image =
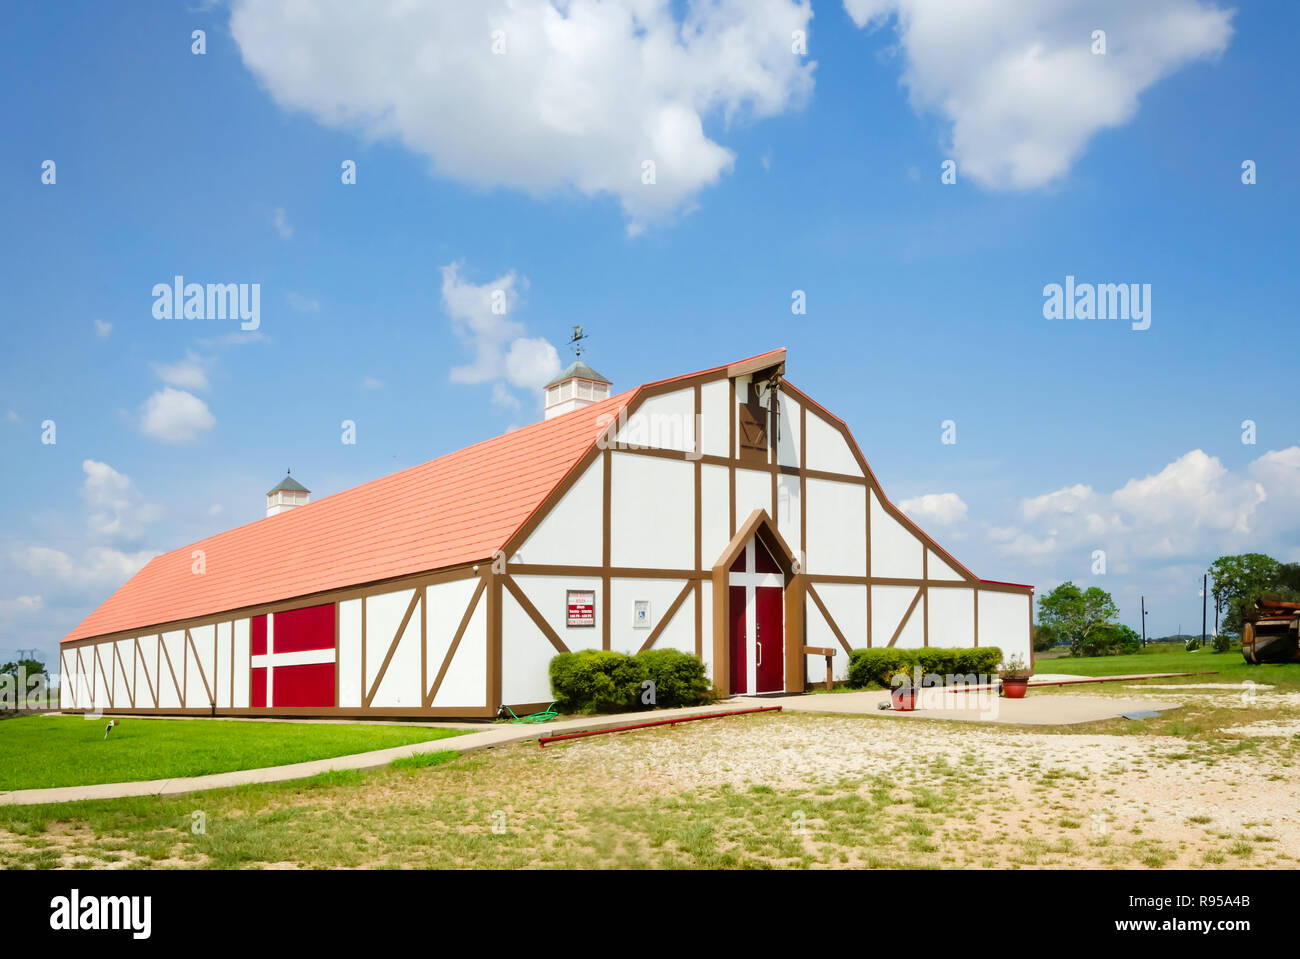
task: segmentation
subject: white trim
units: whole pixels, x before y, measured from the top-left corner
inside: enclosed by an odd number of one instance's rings
[[[260,654],[251,657],[251,668],[271,668],[313,664],[327,664],[335,662],[335,651],[331,646],[326,648],[277,653]]]

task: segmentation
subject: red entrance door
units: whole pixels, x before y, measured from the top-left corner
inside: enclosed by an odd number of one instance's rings
[[[757,587],[755,591],[756,597],[756,692],[761,693],[782,691],[784,686],[783,597],[783,590],[778,587]]]
[[[736,694],[780,692],[784,686],[783,589],[775,586],[751,588],[754,599],[754,644],[750,643],[747,595],[750,591],[745,586],[730,586],[729,593],[731,626],[730,643],[730,665],[731,693]],[[750,686],[751,661],[755,678],[755,687]]]
[[[742,586],[730,586],[729,591],[729,607],[731,622],[730,645],[730,687],[732,694],[743,694],[749,692],[748,679],[748,663],[749,659],[746,608],[746,588]]]

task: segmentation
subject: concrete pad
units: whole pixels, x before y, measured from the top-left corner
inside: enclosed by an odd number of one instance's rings
[[[778,704],[791,711],[845,714],[881,715],[915,719],[937,719],[1024,725],[1065,725],[1117,718],[1128,712],[1177,708],[1177,704],[1124,698],[1042,694],[1032,691],[1023,699],[999,698],[993,690],[970,692],[941,688],[924,689],[916,710],[905,712],[879,710],[880,705],[889,701],[890,693],[882,689],[838,694],[809,694],[758,699],[732,700],[753,703]]]

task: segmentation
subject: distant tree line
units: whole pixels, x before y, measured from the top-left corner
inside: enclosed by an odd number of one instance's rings
[[[1066,581],[1041,598],[1033,642],[1035,651],[1043,652],[1058,646],[1068,646],[1072,656],[1093,656],[1137,652],[1141,646],[1141,638],[1135,630],[1117,622],[1118,608],[1109,592],[1097,586],[1084,588]],[[1261,598],[1300,602],[1300,563],[1283,563],[1263,553],[1220,556],[1209,568],[1210,592],[1220,637],[1239,637],[1244,623],[1257,619],[1256,604]],[[1147,642],[1182,643],[1201,639],[1199,633],[1149,638]],[[1214,647],[1227,649],[1226,639]]]

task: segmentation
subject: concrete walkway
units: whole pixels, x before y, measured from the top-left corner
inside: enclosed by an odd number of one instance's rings
[[[269,783],[301,779],[336,770],[366,770],[386,767],[395,760],[417,755],[452,750],[461,753],[534,740],[544,736],[689,716],[754,707],[733,700],[707,706],[658,710],[654,712],[595,717],[584,717],[541,724],[479,724],[472,727],[478,731],[455,737],[294,764],[181,778],[9,791],[0,793],[0,805],[24,805],[156,795],[165,796],[252,784]],[[755,705],[778,705],[771,702],[759,702]]]
[[[167,796],[221,788],[296,780],[336,770],[365,770],[381,768],[405,757],[450,750],[462,753],[535,740],[543,736],[751,708],[777,706],[796,712],[882,715],[901,718],[981,721],[1020,725],[1063,725],[1115,718],[1127,712],[1176,708],[1173,703],[1112,697],[1046,695],[1034,692],[1020,700],[998,698],[995,693],[964,693],[940,688],[925,690],[917,711],[880,713],[878,705],[889,700],[889,691],[877,690],[846,693],[738,697],[706,706],[597,717],[583,717],[541,724],[440,724],[474,730],[461,736],[300,763],[192,777],[0,792],[0,805],[24,805],[156,795]]]

